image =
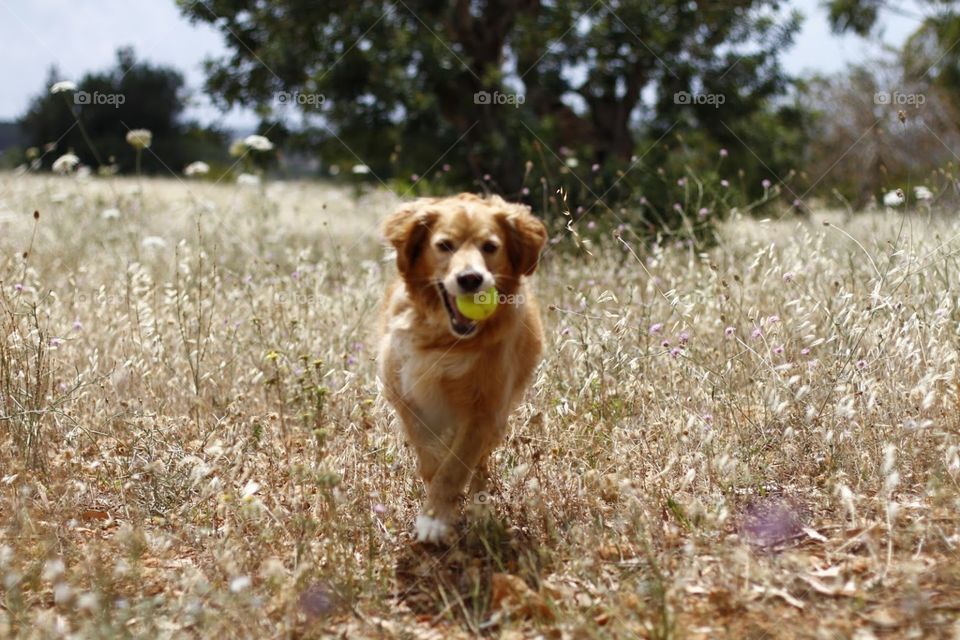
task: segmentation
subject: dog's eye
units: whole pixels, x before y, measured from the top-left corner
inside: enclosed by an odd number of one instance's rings
[[[492,242],[487,242],[482,245],[481,249],[484,253],[488,254],[492,254],[496,252],[499,247],[496,243]]]
[[[449,253],[455,250],[454,244],[449,240],[439,240],[435,245],[438,250],[444,253]]]

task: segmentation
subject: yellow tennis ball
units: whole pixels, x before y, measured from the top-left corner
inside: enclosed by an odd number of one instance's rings
[[[495,287],[491,287],[489,290],[471,294],[461,294],[456,297],[456,305],[461,314],[469,319],[476,321],[481,321],[486,319],[492,315],[496,310],[498,302],[498,293]]]

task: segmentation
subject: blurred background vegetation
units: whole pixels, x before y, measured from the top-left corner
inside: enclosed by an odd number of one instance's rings
[[[275,144],[274,162],[234,163],[229,132],[183,121],[183,78],[176,70],[139,62],[130,48],[118,52],[115,68],[90,73],[77,83],[79,92],[124,95],[124,104],[78,104],[72,94],[47,91],[57,79],[55,70],[19,123],[19,132],[0,128],[0,134],[20,143],[4,154],[7,165],[33,162],[33,170],[46,170],[63,151],[72,150],[85,165],[108,172],[133,172],[134,156],[123,138],[130,128],[148,128],[156,141],[142,162],[145,173],[178,173],[195,159],[209,163],[217,180],[242,168],[286,177],[305,175],[391,188],[406,195],[485,190],[526,202],[549,218],[593,216],[604,229],[625,221],[652,233],[670,229],[696,234],[732,209],[802,214],[814,206],[842,207],[853,211],[880,204],[885,193],[902,187],[908,199],[922,185],[938,199],[955,199],[960,79],[960,12],[955,1],[920,1],[919,28],[903,47],[832,76],[790,77],[780,63],[799,31],[801,16],[776,0],[733,0],[723,3],[641,0],[594,2],[587,0],[411,0],[403,2],[280,0],[178,1],[184,17],[220,29],[230,54],[206,63],[207,92],[223,110],[237,106],[255,109],[261,121],[257,131]],[[832,0],[822,3],[834,30],[872,38],[881,11],[898,9],[883,0]]]

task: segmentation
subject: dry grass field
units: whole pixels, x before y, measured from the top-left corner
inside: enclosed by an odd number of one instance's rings
[[[960,378],[960,217],[922,210],[770,221],[735,219],[722,226],[720,245],[702,254],[683,246],[644,247],[626,228],[619,238],[557,229],[534,285],[544,304],[548,344],[543,362],[495,462],[495,489],[484,505],[470,499],[454,545],[442,548],[413,545],[410,532],[422,490],[393,415],[380,397],[375,376],[376,314],[380,293],[393,268],[376,235],[376,223],[397,201],[388,193],[357,194],[316,184],[284,183],[256,187],[164,180],[62,178],[1,174],[0,199],[0,637],[513,638],[960,638]]]

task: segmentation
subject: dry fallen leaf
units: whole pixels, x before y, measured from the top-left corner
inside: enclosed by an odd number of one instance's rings
[[[502,573],[494,573],[491,578],[491,609],[501,611],[524,618],[535,618],[545,620],[552,620],[554,616],[552,611],[540,595],[535,592],[518,576]]]

